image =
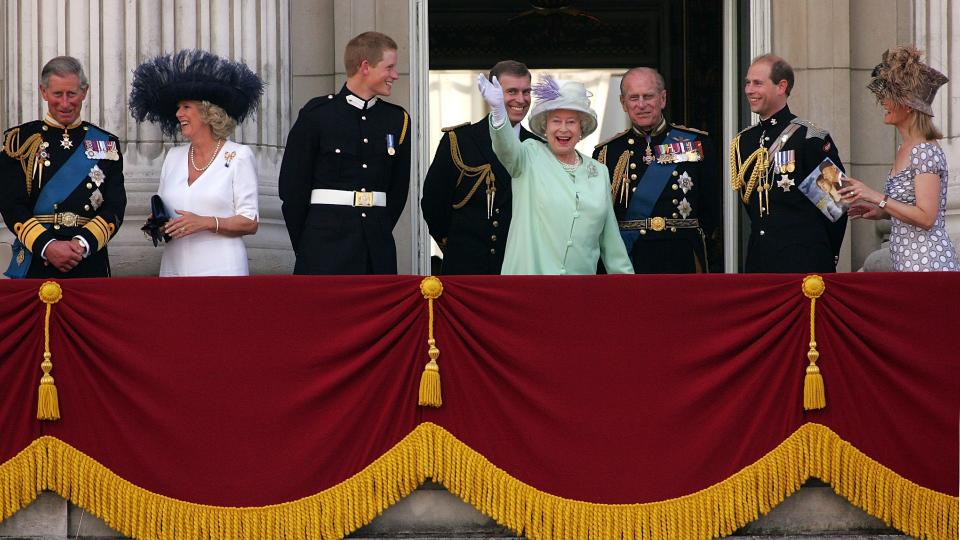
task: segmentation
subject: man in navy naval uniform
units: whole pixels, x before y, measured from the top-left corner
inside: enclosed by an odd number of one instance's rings
[[[748,68],[744,90],[751,111],[759,115],[760,121],[740,132],[731,143],[731,164],[732,182],[750,219],[751,229],[745,263],[745,272],[786,273],[835,272],[847,222],[846,213],[833,223],[799,190],[799,185],[827,156],[842,170],[838,149],[827,131],[799,118],[790,111],[787,101],[794,85],[794,72],[786,60],[771,54],[757,57]]]
[[[487,116],[479,121],[446,128],[424,182],[421,207],[431,235],[443,250],[442,274],[500,274],[512,212],[511,177],[493,152]],[[531,75],[526,65],[512,60],[505,60],[496,64],[489,72],[489,79],[496,77],[502,86],[509,119],[521,141],[536,136],[519,124],[528,112],[531,101]]]
[[[289,134],[279,176],[279,194],[284,218],[296,257],[294,274],[393,274],[397,273],[396,248],[392,232],[406,204],[410,171],[410,118],[403,108],[379,99],[391,94],[392,85],[399,77],[397,70],[397,44],[388,36],[375,32],[365,32],[351,39],[345,48],[344,61],[348,79],[338,94],[314,98],[303,107]]]
[[[69,56],[60,56],[51,60],[41,70],[39,91],[48,108],[44,118],[14,127],[4,133],[0,155],[0,212],[6,225],[15,235],[12,260],[5,273],[10,278],[45,278],[106,277],[111,274],[106,246],[121,226],[126,204],[122,159],[118,138],[79,117],[89,87],[87,78],[79,61]]]
[[[621,232],[636,273],[697,273],[709,271],[708,253],[720,251],[712,245],[719,240],[720,179],[711,145],[706,132],[668,123],[662,113],[668,99],[663,76],[653,68],[639,67],[630,70],[622,77],[620,102],[631,121],[632,127],[597,145],[592,156],[606,165],[610,173],[613,202]]]

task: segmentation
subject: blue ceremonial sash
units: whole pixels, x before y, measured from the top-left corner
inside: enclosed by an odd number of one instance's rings
[[[632,194],[630,202],[625,214],[625,220],[637,220],[649,218],[655,205],[677,166],[676,163],[661,164],[655,161],[649,164],[644,174],[637,185],[636,191]],[[629,254],[640,235],[639,230],[620,230],[621,236]],[[682,132],[671,129],[661,144],[668,144],[681,142]]]
[[[53,206],[71,193],[89,176],[89,172],[99,160],[87,158],[82,141],[77,149],[42,188],[33,210],[33,215],[51,214],[54,210]],[[32,253],[23,246],[19,239],[15,239],[12,248],[12,257],[5,275],[10,278],[25,278],[32,259]],[[108,134],[89,124],[84,140],[97,141],[109,141]],[[48,228],[51,224],[44,224]]]

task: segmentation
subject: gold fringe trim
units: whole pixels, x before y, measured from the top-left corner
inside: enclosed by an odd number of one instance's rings
[[[0,519],[5,519],[29,504],[44,490],[53,491],[104,520],[111,527],[128,537],[166,540],[231,538],[252,540],[266,538],[289,539],[324,539],[341,538],[371,521],[384,510],[412,492],[427,479],[427,463],[424,458],[431,453],[423,447],[422,433],[416,429],[389,451],[354,476],[324,491],[292,502],[258,507],[225,507],[190,503],[150,492],[123,479],[84,453],[49,435],[39,438],[13,458],[0,466]]]
[[[825,284],[821,276],[813,274],[804,277],[802,284],[802,290],[805,296],[810,299],[810,335],[809,350],[807,354],[809,364],[806,368],[804,383],[804,389],[803,406],[805,410],[816,410],[826,408],[824,381],[820,369],[817,365],[819,354],[815,337],[815,312],[816,301],[825,291]]]
[[[430,360],[425,366],[421,378],[418,395],[418,405],[439,408],[442,404],[441,382],[437,360],[440,352],[436,345],[436,341],[434,337],[434,300],[442,294],[443,288],[441,281],[433,276],[428,276],[421,281],[420,288],[421,292],[428,303],[428,355]]]
[[[533,539],[683,538],[690,539],[726,536],[766,513],[798,489],[811,475],[830,483],[836,493],[891,526],[915,538],[954,539],[958,536],[958,498],[918,486],[865,455],[824,425],[806,423],[765,456],[726,479],[699,492],[673,499],[641,504],[598,504],[556,497],[524,484],[493,464],[437,424],[423,423],[380,458],[352,477],[331,488],[296,501],[269,506],[237,508],[193,504],[152,493],[127,482],[81,452],[54,437],[42,437],[0,467],[0,518],[5,519],[34,500],[41,490],[52,490],[103,519],[122,534],[140,538],[341,538],[368,522],[430,477],[485,514],[518,533]]]

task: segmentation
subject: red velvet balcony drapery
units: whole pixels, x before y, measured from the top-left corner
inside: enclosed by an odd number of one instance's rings
[[[35,419],[44,340],[44,305],[36,296],[42,281],[1,281],[0,291],[0,518],[28,504],[41,489],[52,489],[96,513],[125,534],[146,537],[226,536],[257,531],[294,538],[343,536],[431,476],[485,513],[530,537],[725,535],[775,505],[811,475],[821,477],[852,502],[911,535],[956,537],[960,382],[956,345],[960,322],[947,313],[960,299],[960,277],[952,275],[840,274],[825,277],[826,293],[816,302],[816,338],[826,391],[826,409],[803,411],[803,385],[811,312],[798,275],[722,276],[442,277],[444,292],[434,305],[443,401],[441,408],[417,407],[417,388],[427,357],[428,312],[416,276],[380,277],[125,278],[62,281],[63,299],[51,308],[50,344],[61,419],[47,422]]]

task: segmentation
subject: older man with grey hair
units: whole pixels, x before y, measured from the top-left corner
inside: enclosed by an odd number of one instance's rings
[[[663,112],[668,102],[663,76],[651,67],[637,67],[626,72],[621,81],[620,102],[632,125],[628,129],[597,145],[593,154],[610,172],[613,201],[622,237],[637,273],[693,273],[709,271],[708,253],[719,251],[714,244],[719,242],[720,190],[720,171],[715,165],[713,149],[705,131],[668,123]]]
[[[106,245],[116,234],[122,222],[126,201],[120,145],[117,137],[80,118],[81,109],[90,86],[80,61],[70,56],[60,56],[48,61],[41,71],[39,91],[47,106],[45,117],[9,129],[5,132],[0,150],[0,212],[7,227],[16,236],[11,262],[5,273],[10,278],[105,277],[111,275]]]

